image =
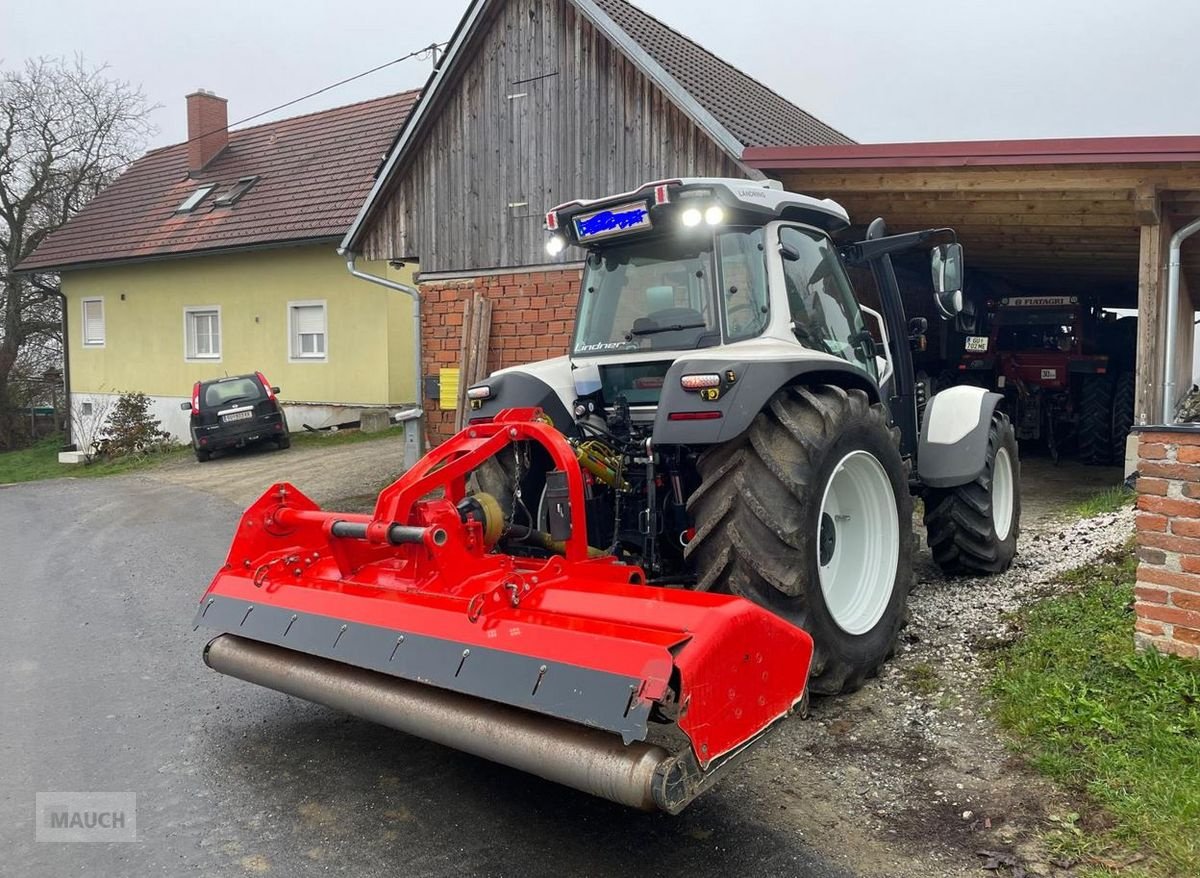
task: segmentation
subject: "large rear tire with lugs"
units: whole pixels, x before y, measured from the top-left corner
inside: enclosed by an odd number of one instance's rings
[[[1113,387],[1112,379],[1106,375],[1086,375],[1083,380],[1080,395],[1080,407],[1078,421],[1078,447],[1080,460],[1087,465],[1108,465],[1112,455]]]
[[[1135,405],[1136,385],[1134,372],[1127,371],[1119,374],[1115,383],[1112,413],[1112,463],[1124,465],[1126,457],[1126,446],[1128,437],[1135,423]]]
[[[786,388],[777,393],[741,437],[705,451],[697,463],[702,482],[687,502],[696,533],[684,553],[701,589],[735,594],[760,604],[809,632],[815,644],[808,688],[817,695],[856,690],[893,653],[911,582],[912,508],[905,465],[883,406],[872,403],[863,391],[825,386]]]
[[[1003,413],[995,413],[990,424],[985,468],[976,479],[966,484],[946,489],[928,489],[924,496],[927,541],[934,560],[944,572],[955,575],[982,575],[999,573],[1007,569],[1015,556],[1020,520],[1020,488],[1019,463],[1015,433],[1008,418]]]

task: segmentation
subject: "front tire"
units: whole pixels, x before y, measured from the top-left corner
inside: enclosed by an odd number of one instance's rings
[[[697,530],[684,555],[697,577],[697,588],[740,595],[761,605],[809,632],[815,644],[808,688],[818,695],[856,690],[893,653],[912,577],[912,502],[908,492],[907,471],[882,405],[872,404],[864,392],[832,386],[786,388],[775,395],[743,436],[704,452],[697,463],[702,482],[687,503]]]
[[[1020,507],[1019,463],[1015,433],[1008,418],[997,412],[990,423],[985,469],[976,479],[966,484],[946,489],[928,489],[924,496],[927,541],[935,561],[944,572],[954,575],[982,575],[1000,573],[1009,567],[1015,555],[1019,533]]]

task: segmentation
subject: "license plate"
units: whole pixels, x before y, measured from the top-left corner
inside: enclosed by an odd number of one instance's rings
[[[965,350],[975,352],[986,352],[988,348],[988,337],[982,336],[967,336],[965,344]]]
[[[239,421],[243,420],[247,420],[253,417],[253,411],[247,410],[248,411],[237,412],[222,416],[222,422],[226,423]]]
[[[1041,373],[1040,377],[1043,379],[1057,379],[1057,369],[1047,369],[1043,368],[1045,369],[1041,369]]]

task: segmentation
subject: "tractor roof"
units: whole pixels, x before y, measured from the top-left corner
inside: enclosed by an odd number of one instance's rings
[[[788,219],[812,225],[832,233],[848,227],[850,223],[846,210],[834,201],[785,191],[777,180],[758,181],[730,178],[677,178],[650,182],[627,192],[590,199],[579,199],[559,205],[548,212],[546,219],[547,229],[554,230],[566,226],[572,217],[608,207],[623,206],[632,202],[646,202],[647,206],[678,205],[684,203],[720,203],[725,209],[737,212],[740,221],[762,224],[779,219]]]

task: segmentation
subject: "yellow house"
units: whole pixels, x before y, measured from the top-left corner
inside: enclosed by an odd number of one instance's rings
[[[377,162],[404,123],[418,93],[410,92],[228,133],[224,100],[203,91],[188,96],[189,141],[146,154],[18,266],[21,271],[58,272],[66,302],[68,372],[74,442],[91,442],[117,394],[128,391],[146,392],[163,427],[185,442],[188,438],[188,414],[180,409],[196,380],[259,371],[278,387],[291,430],[357,421],[365,408],[402,409],[418,403],[411,299],[396,289],[352,276],[336,247],[371,185]],[[355,268],[384,281],[412,284],[415,264],[360,263]]]

